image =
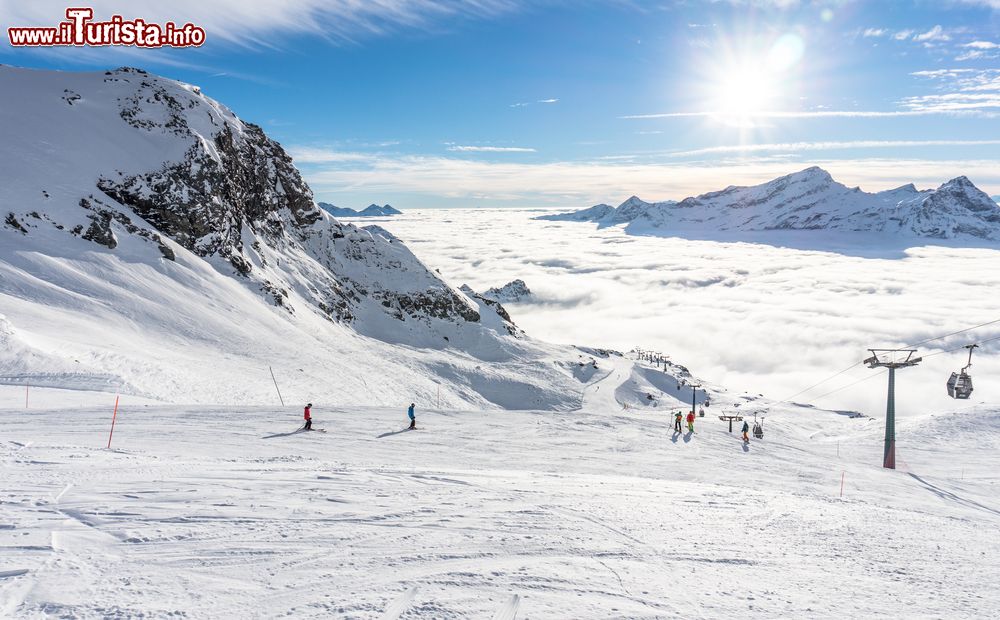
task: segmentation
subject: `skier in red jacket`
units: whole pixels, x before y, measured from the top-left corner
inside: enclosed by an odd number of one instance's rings
[[[304,409],[304,413],[305,425],[303,430],[312,430],[311,427],[312,423],[311,412],[312,403],[308,403]]]
[[[689,432],[694,432],[694,427],[695,415],[694,411],[690,411],[687,417],[688,428]]]

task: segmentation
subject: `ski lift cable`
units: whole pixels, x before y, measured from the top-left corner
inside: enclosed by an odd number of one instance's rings
[[[887,370],[882,370],[881,372],[875,373],[841,387],[825,393],[810,400],[807,404],[811,404],[817,400],[818,400],[856,385],[869,380],[883,375],[889,371]]]
[[[859,361],[854,363],[848,367],[828,377],[817,383],[781,400],[780,402],[788,402],[792,399],[817,387],[855,368],[863,363]]]
[[[843,390],[868,380],[885,374],[888,370],[884,370],[880,372],[866,377],[811,399],[807,404],[811,404],[815,401]],[[964,349],[968,345],[963,345],[952,349],[940,351],[923,356],[924,359],[938,355],[952,353]],[[972,344],[983,344],[989,342],[1000,340],[1000,336],[985,339]]]
[[[863,366],[863,361],[859,361],[808,387],[777,402],[789,402],[794,398],[832,380],[841,375],[859,366]],[[977,325],[937,337],[928,339],[915,343],[907,345],[903,348],[913,348],[920,345],[940,340],[987,326],[1000,323],[1000,318]],[[949,351],[943,351],[923,356],[924,358],[943,353],[953,352],[964,347],[965,346]],[[981,342],[988,342],[998,338],[992,338]]]
[[[971,345],[980,345],[989,342],[1000,340],[1000,336],[990,338],[986,339],[960,346],[952,349],[939,351],[937,352],[928,354],[923,356],[923,358],[933,357],[934,356],[948,353],[952,353],[963,349]]]
[[[907,345],[903,348],[913,348],[927,343],[932,342],[977,329],[993,324],[1000,323],[1000,319],[996,319],[976,326],[960,330],[938,337],[925,340],[915,343]]]

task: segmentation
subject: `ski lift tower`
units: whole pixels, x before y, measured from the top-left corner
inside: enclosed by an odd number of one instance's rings
[[[681,380],[677,386],[678,392],[681,388],[681,387],[686,385],[692,388],[692,401],[691,412],[696,414],[697,410],[696,402],[697,390],[702,387],[702,385],[693,383],[688,384],[686,380]],[[707,397],[707,390],[706,395]]]
[[[901,349],[868,349],[873,355],[862,362],[872,368],[884,367],[889,369],[885,440],[883,468],[895,469],[895,432],[894,428],[895,408],[894,390],[895,386],[895,370],[899,368],[915,366],[923,359],[913,357],[917,350]]]

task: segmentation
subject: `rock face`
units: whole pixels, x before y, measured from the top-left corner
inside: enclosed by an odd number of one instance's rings
[[[366,230],[340,223],[317,206],[309,188],[282,147],[257,126],[245,122],[195,87],[129,68],[100,73],[71,74],[0,67],[0,93],[7,93],[0,106],[0,126],[11,129],[0,154],[7,170],[0,229],[58,246],[60,236],[85,239],[102,251],[139,251],[141,261],[175,260],[179,252],[188,252],[236,278],[291,314],[309,308],[365,334],[426,341],[411,326],[395,331],[393,322],[443,326],[444,330],[482,329],[480,311],[484,306],[453,289],[422,264],[399,240],[382,230]],[[360,215],[400,213],[391,207],[372,205]]]
[[[684,199],[678,202],[645,203],[634,196],[612,211],[595,207],[574,213],[545,216],[537,219],[573,221],[593,221],[603,225],[627,224],[625,231],[638,234],[697,231],[821,230],[882,233],[893,236],[1000,241],[1000,206],[963,176],[955,178],[934,190],[919,191],[911,184],[877,193],[870,193],[838,183],[825,171],[816,166],[756,186],[746,187],[731,186],[723,190]]]
[[[483,293],[484,297],[504,303],[511,303],[525,301],[531,297],[532,293],[523,280],[516,279],[500,287],[494,287],[489,289]]]
[[[402,214],[402,212],[387,204],[382,206],[372,204],[360,211],[354,209],[343,207],[338,207],[329,203],[319,202],[318,206],[335,217],[383,217]]]

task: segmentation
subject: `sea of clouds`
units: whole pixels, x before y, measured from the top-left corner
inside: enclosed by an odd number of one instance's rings
[[[822,231],[801,231],[790,248],[761,243],[629,236],[618,227],[599,229],[593,224],[531,220],[540,211],[500,209],[427,209],[378,222],[400,237],[422,260],[456,286],[465,282],[478,291],[521,277],[535,294],[534,301],[508,305],[514,320],[532,336],[551,341],[629,350],[634,347],[662,351],[703,379],[735,390],[784,399],[867,357],[867,347],[897,347],[1000,318],[1000,249],[940,247],[929,244],[909,247],[883,239],[859,237],[837,251],[807,249],[815,239],[815,247],[832,247]],[[979,349],[972,368],[977,390],[970,401],[952,401],[945,393],[947,375],[965,364],[962,352],[934,355],[915,368],[901,370],[897,376],[897,401],[900,415],[952,409],[979,402],[1000,402],[1000,339]],[[855,410],[874,415],[884,414],[886,376],[872,377],[879,372],[860,365],[794,399],[826,408]],[[1000,334],[1000,323],[919,347],[922,356]],[[823,394],[863,379],[870,379],[827,396]]]

